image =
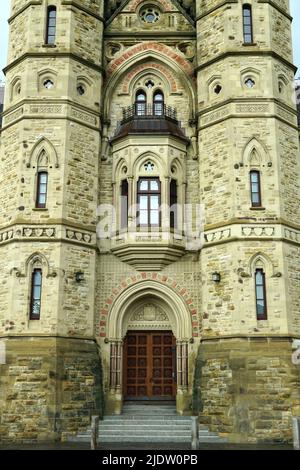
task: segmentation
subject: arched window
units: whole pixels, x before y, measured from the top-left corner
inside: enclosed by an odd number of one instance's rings
[[[31,287],[30,310],[30,320],[40,320],[41,308],[42,285],[42,269],[38,268],[39,269],[34,269],[32,273]]]
[[[164,96],[162,92],[160,91],[156,91],[153,97],[153,114],[157,116],[159,116],[163,115],[164,105]]]
[[[255,279],[256,301],[256,310],[257,320],[266,320],[267,318],[267,308],[266,291],[266,287],[265,274],[263,269],[256,269],[255,272]]]
[[[170,183],[170,228],[178,228],[178,220],[177,207],[178,199],[177,188],[177,184],[176,180],[172,179]]]
[[[127,228],[128,224],[128,182],[126,179],[121,181],[121,198],[120,211],[121,209],[120,215],[121,229],[123,229]]]
[[[161,195],[160,180],[157,178],[140,178],[138,182],[137,202],[138,206],[138,216],[139,226],[144,227],[156,227],[160,226],[160,201]]]
[[[254,170],[250,172],[250,179],[251,199],[251,203],[252,207],[260,207],[262,206],[261,193],[261,189],[260,172],[256,170]]]
[[[135,112],[138,116],[145,115],[146,113],[146,94],[143,90],[139,90],[136,94],[135,108]]]
[[[251,5],[247,4],[243,5],[243,27],[244,43],[247,44],[252,44],[253,42],[253,26],[252,13],[252,9]]]
[[[55,6],[49,6],[47,10],[47,21],[46,40],[46,44],[55,44],[56,30],[56,25],[57,11]]]
[[[39,208],[45,208],[46,206],[47,195],[48,179],[48,173],[45,171],[39,171],[37,177],[37,184],[36,203],[36,207]]]

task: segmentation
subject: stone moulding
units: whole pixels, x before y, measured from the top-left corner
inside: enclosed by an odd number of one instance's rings
[[[31,240],[56,241],[58,242],[63,240],[88,246],[95,246],[96,242],[96,234],[82,231],[78,229],[58,226],[24,226],[16,225],[14,227],[0,231],[0,244],[22,240]]]
[[[279,241],[287,240],[296,243],[300,243],[300,230],[292,229],[282,225],[268,225],[270,224],[262,225],[254,225],[232,224],[230,227],[208,231],[203,234],[203,244],[204,246],[209,244],[222,243],[239,239],[241,240],[250,238],[265,239],[275,239]]]
[[[4,112],[3,117],[3,125],[2,130],[13,123],[21,119],[33,118],[38,115],[38,119],[51,119],[56,118],[73,120],[76,122],[83,123],[88,126],[100,130],[100,116],[97,112],[93,112],[87,109],[73,106],[66,99],[62,105],[55,102],[41,103],[29,103],[26,101],[22,101],[22,105],[10,112],[10,110]]]
[[[167,275],[155,272],[141,272],[139,274],[122,279],[112,290],[109,296],[104,302],[100,312],[100,317],[99,336],[103,338],[107,337],[108,317],[111,310],[115,302],[119,299],[120,295],[130,287],[136,285],[136,289],[142,289],[149,281],[155,285],[158,293],[163,286],[168,286],[170,290],[180,297],[188,311],[191,319],[192,331],[192,337],[198,337],[199,331],[199,325],[198,312],[197,308],[193,302],[191,295],[185,287]]]
[[[296,110],[293,114],[292,109],[288,110],[280,104],[279,104],[274,101],[262,102],[248,101],[238,102],[234,101],[223,103],[219,105],[212,111],[204,110],[199,113],[199,123],[200,129],[228,118],[236,116],[244,117],[246,115],[253,115],[253,117],[264,117],[268,117],[281,119],[297,127],[297,117]]]

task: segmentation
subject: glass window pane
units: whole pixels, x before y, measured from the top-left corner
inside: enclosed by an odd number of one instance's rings
[[[140,191],[147,191],[148,189],[148,181],[146,180],[141,180],[140,183],[139,187]]]
[[[147,210],[148,206],[148,197],[146,196],[140,196],[139,202],[140,206],[140,210]]]
[[[159,212],[157,211],[151,211],[150,216],[150,221],[151,225],[158,225],[159,223]]]
[[[148,223],[148,211],[142,210],[140,212],[140,219],[139,223],[142,225],[147,225]]]
[[[252,196],[252,202],[256,204],[259,204],[260,202],[259,194],[257,193],[253,193]]]
[[[45,173],[40,173],[40,182],[44,184],[47,182],[47,174]]]
[[[40,299],[41,295],[41,286],[34,286],[33,291],[33,298],[36,299]]]
[[[151,196],[150,205],[151,210],[158,210],[159,206],[159,196]]]
[[[258,173],[254,172],[256,173],[252,172],[251,175],[251,180],[254,184],[256,182],[257,184],[258,180]]]
[[[159,182],[156,180],[151,180],[150,185],[151,192],[152,191],[158,191],[159,189]]]
[[[264,299],[264,291],[263,286],[258,286],[257,285],[256,290],[257,299],[262,300]]]
[[[265,305],[263,301],[258,301],[257,304],[257,314],[260,315],[264,315],[265,311]]]
[[[257,271],[256,274],[256,281],[257,285],[262,285],[263,283],[263,275],[261,271]]]
[[[39,315],[40,313],[41,302],[39,300],[35,300],[32,305],[32,315]]]
[[[42,275],[41,271],[37,270],[36,272],[35,270],[34,277],[35,284],[41,285]]]
[[[163,95],[161,93],[157,93],[154,98],[154,101],[163,101]]]
[[[136,97],[136,100],[139,101],[146,101],[146,97],[144,93],[138,93]]]

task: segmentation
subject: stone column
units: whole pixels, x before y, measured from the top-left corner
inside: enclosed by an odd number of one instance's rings
[[[177,344],[177,385],[178,389],[187,389],[188,387],[188,342],[186,341],[178,341]]]
[[[135,202],[136,204],[136,192],[134,186],[134,180],[133,176],[129,176],[127,177],[128,183],[128,231],[131,231],[136,230],[136,222],[133,227],[133,221],[135,221],[136,217]]]
[[[170,177],[165,177],[162,179],[161,188],[161,225],[164,239],[166,237],[169,238],[170,230]]]
[[[121,393],[122,385],[122,358],[123,344],[121,340],[116,340],[111,343],[110,352],[110,389],[112,393]]]

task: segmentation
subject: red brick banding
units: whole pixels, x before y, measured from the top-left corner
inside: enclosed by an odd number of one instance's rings
[[[152,51],[159,52],[161,55],[169,58],[173,61],[177,63],[181,70],[191,77],[193,78],[194,70],[191,64],[182,56],[170,47],[160,43],[150,41],[146,42],[140,43],[129,48],[120,56],[114,60],[108,65],[107,70],[107,76],[110,76],[120,68],[126,61],[140,52],[148,53]]]
[[[136,75],[137,76],[140,72],[147,70],[151,73],[151,69],[157,70],[163,75],[170,85],[171,91],[172,93],[176,93],[178,90],[177,84],[173,74],[164,66],[161,64],[153,62],[146,62],[135,67],[124,77],[123,81],[122,92],[125,93],[129,93],[129,88],[130,84]]]
[[[159,0],[159,2],[161,6],[164,11],[173,11],[175,10],[173,5],[169,2],[166,0]],[[128,11],[136,11],[137,7],[145,0],[134,0],[128,7]]]
[[[134,284],[141,283],[145,280],[151,280],[157,282],[158,284],[162,283],[167,285],[178,295],[182,298],[190,313],[192,322],[193,336],[198,338],[199,324],[197,310],[193,304],[192,298],[187,289],[182,286],[167,275],[155,272],[142,272],[134,276],[121,280],[119,284],[113,288],[110,296],[106,299],[105,304],[100,311],[100,337],[106,337],[107,317],[114,301],[118,298],[121,293]]]

